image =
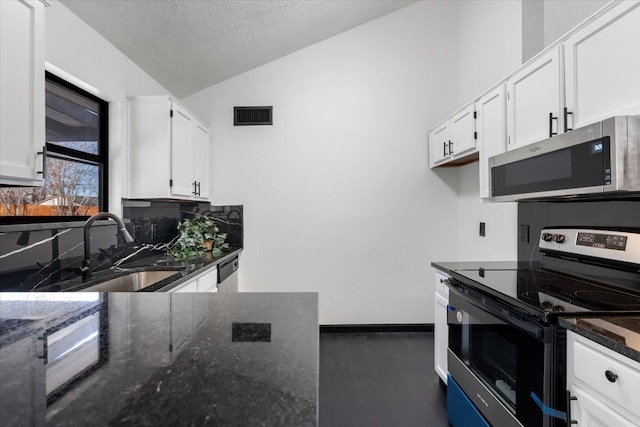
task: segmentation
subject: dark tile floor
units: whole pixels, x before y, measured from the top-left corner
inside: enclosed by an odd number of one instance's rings
[[[323,427],[378,426],[418,426],[449,427],[446,415],[446,393],[439,383],[438,377],[433,368],[433,333],[320,333],[320,344],[319,426]]]

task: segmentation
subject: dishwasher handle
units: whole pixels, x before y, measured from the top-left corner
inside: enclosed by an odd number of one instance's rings
[[[218,266],[218,272],[217,283],[220,284],[235,272],[236,272],[239,266],[239,259],[237,256],[223,263]]]

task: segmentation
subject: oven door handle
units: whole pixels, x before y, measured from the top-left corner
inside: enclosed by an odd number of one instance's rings
[[[539,340],[545,340],[545,332],[543,327],[531,320],[527,320],[521,312],[509,308],[503,303],[494,298],[492,300],[493,306],[486,305],[463,293],[455,283],[449,282],[450,286],[450,301],[452,293],[456,295],[456,302],[458,306],[454,305],[448,307],[456,307],[452,310],[449,308],[448,323],[456,322],[460,323],[461,319],[452,311],[463,311],[468,313],[472,316],[479,319],[490,317],[495,318],[507,324],[509,324],[525,332]],[[504,308],[506,313],[498,310]]]
[[[567,419],[567,413],[550,407],[544,404],[541,400],[536,394],[535,392],[531,392],[530,396],[543,413],[546,415],[566,421]]]

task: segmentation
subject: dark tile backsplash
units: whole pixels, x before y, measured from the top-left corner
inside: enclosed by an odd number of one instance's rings
[[[640,230],[640,198],[630,199],[583,200],[565,201],[527,201],[518,203],[518,222],[519,230],[528,225],[529,237],[528,242],[519,237],[518,246],[518,260],[522,262],[541,262],[541,255],[538,249],[538,243],[542,227],[587,227],[615,229],[615,228]]]
[[[166,245],[178,236],[177,225],[180,220],[198,213],[209,215],[218,220],[220,232],[228,233],[227,242],[233,247],[243,247],[243,206],[212,207],[207,203],[156,201],[135,201],[123,200],[123,215],[129,231],[136,241],[131,244],[124,244],[117,232],[116,224],[111,221],[94,223],[91,229],[92,264],[97,271],[112,267],[114,263],[122,260],[133,261],[160,253],[166,249]],[[10,226],[0,227],[0,291],[30,291],[61,281],[77,278],[80,273],[84,251],[82,223],[63,224],[20,226],[18,231]]]

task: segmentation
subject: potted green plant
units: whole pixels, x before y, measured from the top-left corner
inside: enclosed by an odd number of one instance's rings
[[[214,257],[221,255],[229,249],[229,244],[225,242],[227,235],[226,233],[219,233],[219,230],[213,218],[197,214],[191,219],[187,218],[178,223],[178,229],[180,234],[168,253],[173,257],[179,259],[190,258],[203,255],[205,251],[211,251]]]

